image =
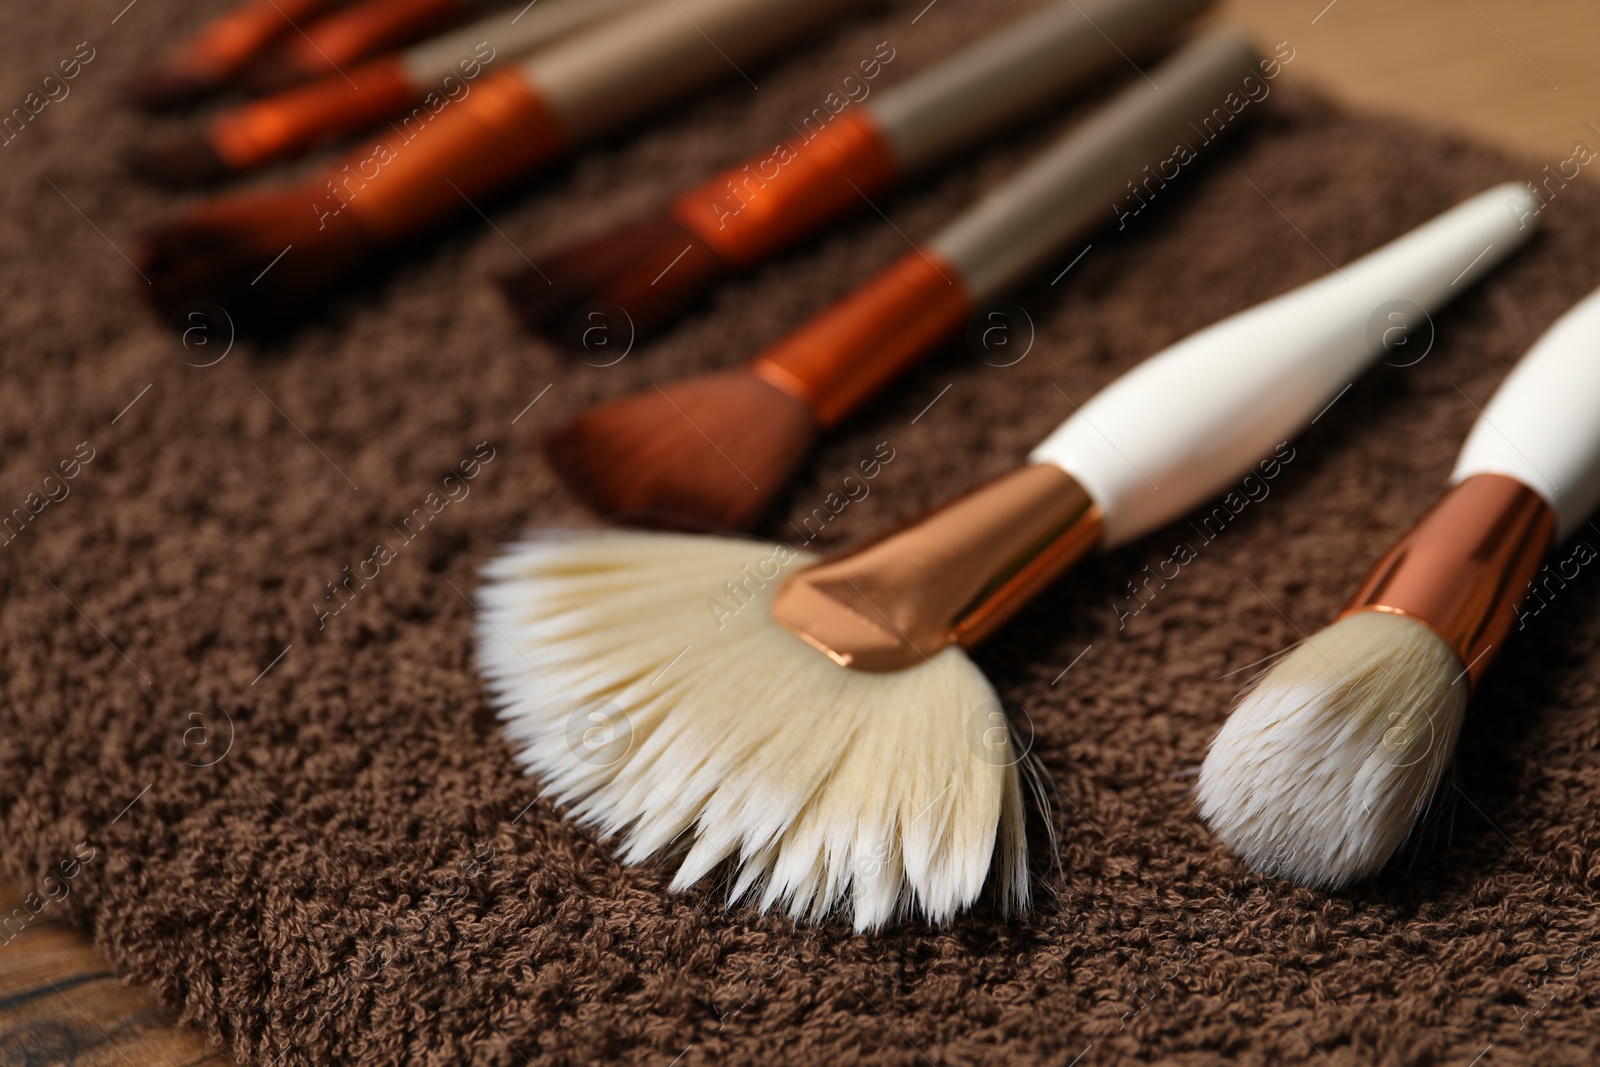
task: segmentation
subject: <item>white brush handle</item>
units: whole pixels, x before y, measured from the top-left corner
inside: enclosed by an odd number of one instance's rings
[[[1384,347],[1370,320],[1390,301],[1410,301],[1430,313],[1461,292],[1523,242],[1531,232],[1535,203],[1524,185],[1509,183],[1490,189],[1334,273],[1201,330],[1145,361],[1096,395],[1033,451],[1032,461],[1055,463],[1079,481],[1103,510],[1105,548],[1126,542],[1177,518],[1213,496],[1325,410]]]
[[[1506,474],[1541,494],[1556,512],[1559,540],[1571,535],[1600,502],[1600,293],[1598,289],[1561,316],[1531,347],[1482,410],[1461,451],[1452,478],[1452,485],[1478,473]]]

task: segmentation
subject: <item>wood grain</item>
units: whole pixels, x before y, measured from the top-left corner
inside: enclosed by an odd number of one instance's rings
[[[0,945],[0,1065],[73,1065],[77,1067],[190,1067],[201,1064],[220,1065],[229,1062],[220,1051],[208,1049],[196,1033],[179,1027],[146,990],[120,983],[83,934],[51,918],[48,904],[29,922]],[[6,888],[0,891],[0,915],[30,914],[21,897]]]

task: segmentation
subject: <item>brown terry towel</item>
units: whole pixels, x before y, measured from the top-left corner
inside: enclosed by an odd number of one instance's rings
[[[852,22],[775,65],[595,151],[491,213],[500,230],[466,225],[285,342],[266,348],[160,328],[148,321],[118,250],[171,202],[123,179],[106,143],[121,78],[179,22],[177,9],[139,6],[94,40],[99,56],[4,151],[0,472],[0,865],[24,892],[75,859],[54,913],[90,927],[104,956],[242,1059],[262,1063],[1020,1063],[1469,1064],[1594,1062],[1599,870],[1599,566],[1568,565],[1501,657],[1470,709],[1458,766],[1420,840],[1371,885],[1329,896],[1250,876],[1214,842],[1192,813],[1192,775],[1252,663],[1326,624],[1366,567],[1444,483],[1460,440],[1504,373],[1544,326],[1600,281],[1600,193],[1585,181],[1544,187],[1546,233],[1436,321],[1431,351],[1412,366],[1380,366],[1334,403],[1236,515],[1172,527],[1089,565],[1050,591],[977,654],[1054,779],[1060,872],[1040,848],[1037,911],[1008,925],[987,904],[942,930],[908,926],[871,938],[726,908],[719,884],[671,897],[666,869],[623,869],[604,844],[564,821],[514,768],[470,659],[476,569],[525,527],[587,523],[547,474],[527,437],[601,399],[744,358],[889,262],[1069,121],[1066,112],[878,206],[795,254],[717,293],[710,307],[611,366],[590,366],[520,336],[485,278],[663,198],[802,117],[883,40],[898,50],[882,77],[900,79],[1025,4],[946,0],[912,23],[921,1]],[[1120,230],[1114,220],[1014,302],[1032,317],[1032,349],[981,360],[959,339],[826,443],[766,526],[769,536],[840,546],[1007,469],[1082,399],[1169,341],[1353,258],[1494,182],[1550,172],[1406,122],[1349,115],[1294,87],[1292,61],[1240,135],[1179,175]],[[69,55],[81,35],[49,4],[13,12],[6,55]],[[836,508],[843,476],[887,453],[868,495]]]

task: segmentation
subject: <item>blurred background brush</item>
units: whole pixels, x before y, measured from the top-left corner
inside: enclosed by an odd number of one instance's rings
[[[1247,40],[1231,30],[1216,30],[1193,42],[1135,83],[927,242],[741,368],[654,387],[592,409],[547,436],[546,451],[556,472],[574,494],[601,515],[660,526],[748,528],[758,520],[823,431],[835,425],[960,326],[977,303],[1001,292],[1042,268],[1073,236],[1111,219],[1108,209],[1136,179],[1180,144],[1198,141],[1196,124],[1259,74],[1257,55]]]
[[[230,12],[211,21],[204,28],[135,76],[129,87],[133,102],[149,110],[163,110],[193,103],[231,84],[268,46],[295,30],[296,24],[337,6],[344,0],[246,0]]]
[[[295,34],[281,36],[239,73],[240,86],[255,94],[274,93],[304,82],[341,73],[344,66],[418,41],[474,14],[504,4],[506,0],[357,0],[298,29]]]
[[[402,123],[384,140],[302,182],[284,188],[235,195],[204,203],[150,232],[136,257],[151,303],[164,319],[193,299],[217,303],[244,330],[281,329],[346,286],[377,268],[385,254],[513,185],[574,146],[612,132],[818,28],[854,5],[852,0],[642,0],[625,11],[579,31],[475,83],[471,92],[415,125]]]
[[[1171,37],[1176,27],[1206,7],[1206,0],[1060,0],[1002,30],[911,79],[820,124],[808,116],[795,139],[716,174],[654,214],[628,221],[558,252],[546,265],[504,277],[501,283],[510,305],[529,329],[561,342],[570,323],[596,302],[623,308],[637,339],[650,335],[705,293],[718,279],[761,263],[887,189],[957,155],[1110,68],[1120,68]]]
[[[514,18],[508,10],[485,18],[443,36],[318,79],[312,83],[224,111],[197,127],[169,133],[146,143],[130,154],[130,166],[147,177],[176,186],[213,182],[300,154],[323,142],[351,135],[415,106],[434,105],[471,93],[471,82],[496,63],[503,65],[627,7],[636,0],[544,0]]]

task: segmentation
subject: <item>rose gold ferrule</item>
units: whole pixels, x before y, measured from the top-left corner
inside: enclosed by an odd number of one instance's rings
[[[1474,685],[1487,668],[1514,619],[1514,611],[1552,543],[1556,522],[1554,511],[1541,495],[1511,477],[1481,473],[1456,484],[1375,566],[1339,618],[1361,611],[1384,611],[1412,617],[1432,628],[1457,653]]]
[[[1075,480],[1052,463],[1030,465],[998,479],[845,556],[810,567],[789,578],[772,605],[773,618],[842,665],[865,671],[896,671],[921,664],[952,643],[970,647],[983,639],[1098,542],[1102,529],[1101,510]]]

